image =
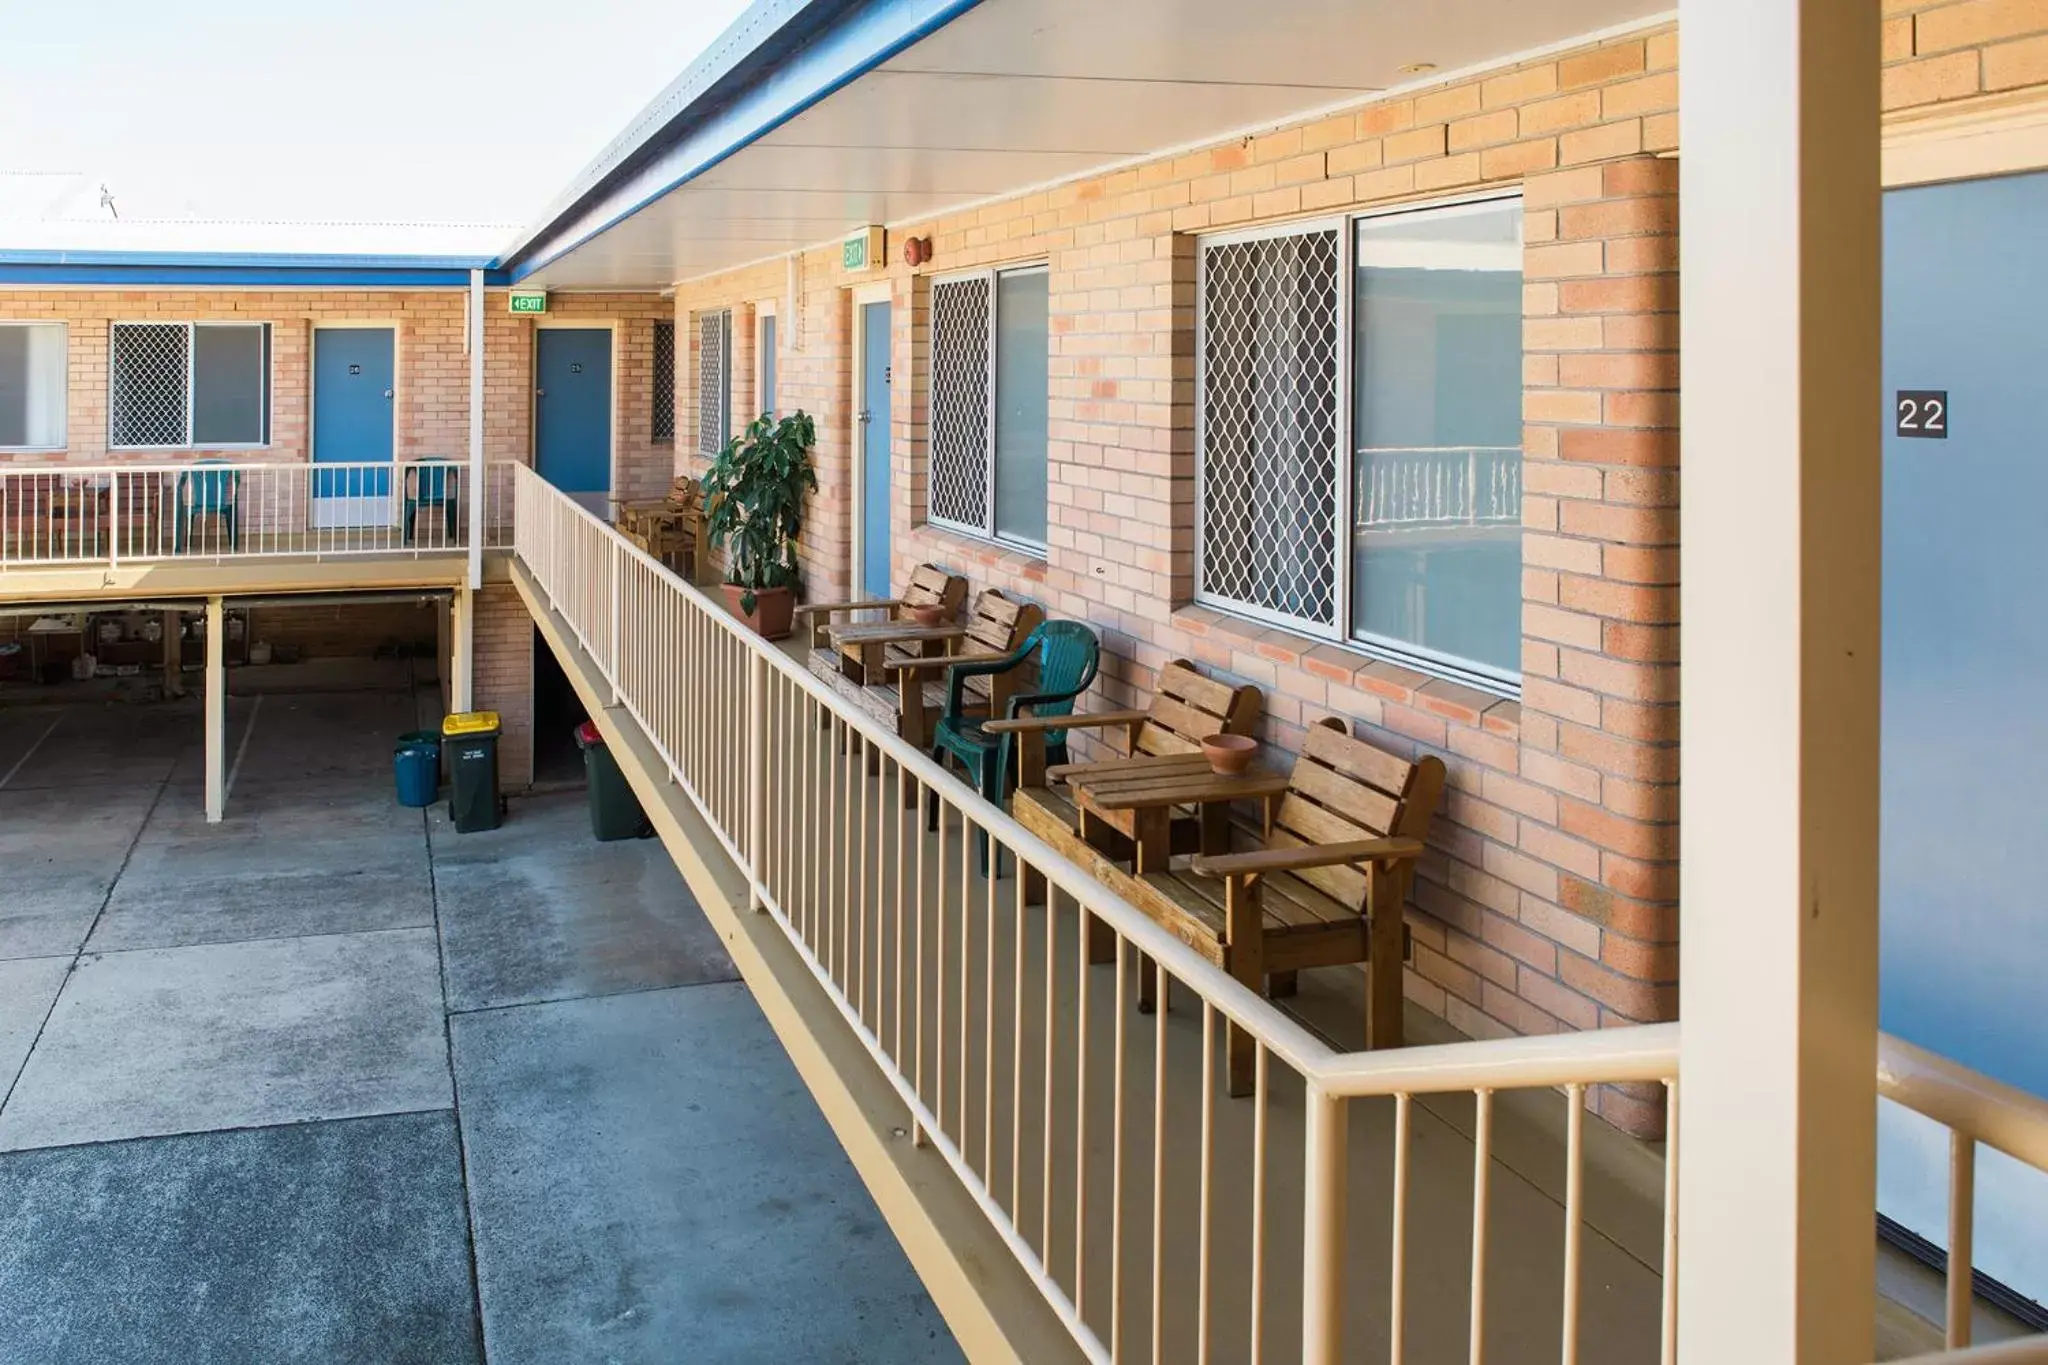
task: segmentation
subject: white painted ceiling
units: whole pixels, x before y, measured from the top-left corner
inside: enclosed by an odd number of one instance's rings
[[[1047,0],[989,0],[523,282],[534,287],[652,289],[836,239],[864,223],[899,224],[1172,148],[1272,125],[1417,79],[1400,68],[1430,61],[1440,75],[1496,62],[1666,12],[1668,0]]]

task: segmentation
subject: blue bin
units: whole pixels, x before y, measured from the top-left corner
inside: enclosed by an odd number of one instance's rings
[[[396,744],[393,760],[398,802],[405,807],[424,808],[433,804],[437,797],[440,772],[440,739],[436,733],[421,731],[402,734]]]

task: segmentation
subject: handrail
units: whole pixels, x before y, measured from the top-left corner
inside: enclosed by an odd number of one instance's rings
[[[1894,1365],[2048,1365],[2048,1336],[2032,1336],[1974,1348],[1943,1351],[1915,1356]]]
[[[1317,1080],[1331,1095],[1352,1098],[1497,1089],[1667,1081],[1678,1075],[1680,1026],[1676,1022],[1592,1030],[1574,1033],[1491,1039],[1332,1056],[1315,1075]]]
[[[1879,1035],[1878,1084],[1881,1095],[2040,1170],[2048,1171],[2048,1100],[1996,1080],[1890,1034]]]

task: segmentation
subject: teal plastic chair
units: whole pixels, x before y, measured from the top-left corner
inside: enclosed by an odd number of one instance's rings
[[[1004,718],[1071,715],[1075,700],[1091,686],[1099,669],[1099,641],[1090,627],[1076,621],[1047,621],[1040,624],[1011,656],[950,667],[945,709],[935,728],[932,756],[943,768],[951,756],[967,770],[985,800],[1000,808],[1008,786],[1016,742],[1014,735],[990,735],[983,727],[991,717],[970,711],[965,693],[968,678],[1006,673],[1037,659],[1037,690],[1009,697]],[[1048,763],[1062,763],[1066,760],[1066,731],[1046,732],[1045,741]],[[938,808],[935,794],[927,794],[927,829],[937,828]],[[984,874],[988,869],[986,835],[978,838]]]
[[[201,466],[228,466],[229,462],[218,457],[193,461],[195,468],[179,475],[177,483],[178,510],[174,539],[174,553],[183,553],[187,549],[191,524],[200,516],[213,516],[223,524],[230,553],[239,548],[238,503],[241,473],[233,468],[197,468]]]
[[[444,457],[428,456],[406,465],[402,544],[412,545],[416,537],[416,520],[418,512],[440,510],[443,519],[445,544],[454,544],[457,539],[459,466]]]

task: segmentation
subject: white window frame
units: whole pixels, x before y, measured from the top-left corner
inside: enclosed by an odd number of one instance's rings
[[[55,443],[12,445],[0,445],[0,451],[11,453],[39,453],[68,450],[69,444],[69,322],[46,319],[0,317],[0,327],[57,327],[62,335],[60,377],[59,429]]]
[[[109,449],[182,451],[197,450],[265,450],[273,446],[275,403],[275,329],[270,321],[214,320],[130,319],[110,322],[109,331],[106,420]],[[185,442],[162,444],[121,444],[113,441],[113,333],[124,327],[154,327],[179,325],[185,332],[186,378]],[[264,439],[252,442],[195,442],[193,429],[196,397],[196,348],[195,329],[202,326],[212,328],[260,328],[265,334],[262,385]]]
[[[1356,497],[1355,360],[1356,225],[1362,221],[1464,207],[1519,202],[1524,196],[1519,186],[1508,189],[1369,209],[1199,236],[1197,247],[1195,358],[1196,488],[1195,603],[1269,625],[1514,699],[1520,697],[1523,672],[1492,669],[1476,661],[1447,655],[1410,643],[1353,631],[1354,551],[1351,539]],[[1206,523],[1208,465],[1206,340],[1208,247],[1333,230],[1338,240],[1336,332],[1338,386],[1335,514],[1330,532],[1336,549],[1333,620],[1326,624],[1209,593],[1205,588],[1208,530]]]
[[[995,529],[997,455],[995,426],[998,408],[996,346],[999,335],[999,277],[1050,272],[1050,260],[1034,260],[934,275],[931,285],[974,279],[984,280],[988,291],[988,318],[983,360],[987,383],[984,423],[986,458],[984,502],[989,525],[977,526],[947,519],[931,512],[928,493],[927,522],[950,532],[1044,559],[1049,552],[1046,543],[998,533]],[[936,354],[928,347],[926,359],[928,400],[934,390]],[[935,474],[927,469],[927,489],[935,480]],[[928,464],[932,455],[927,437],[926,457]]]

